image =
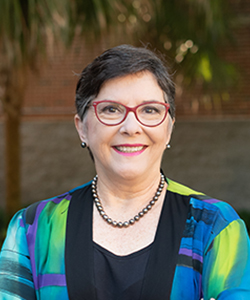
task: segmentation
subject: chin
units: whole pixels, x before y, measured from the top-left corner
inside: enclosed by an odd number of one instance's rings
[[[118,176],[124,179],[125,180],[133,180],[140,177],[141,176],[145,174],[146,170],[144,168],[136,167],[135,165],[130,168],[124,167],[123,169],[122,167],[117,170],[116,169],[115,176]]]

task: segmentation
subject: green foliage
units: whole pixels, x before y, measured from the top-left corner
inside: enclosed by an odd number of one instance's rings
[[[70,22],[69,24],[74,31],[76,27],[80,33],[88,36],[91,32],[98,36],[103,30],[116,22],[116,6],[114,1],[106,0],[96,0],[90,1],[74,0],[76,1],[71,1],[73,10],[72,8],[70,16]]]
[[[27,1],[23,0],[14,0],[10,1],[4,0],[0,0],[0,34],[1,50],[0,54],[5,60],[5,68],[19,67],[21,65],[28,65],[32,64],[37,56],[38,55],[47,51],[50,44],[58,40],[62,41],[65,36],[66,38],[67,20],[67,14],[70,9],[69,4],[70,2],[66,0],[56,0],[52,1],[48,0],[31,0]]]
[[[239,75],[234,67],[223,59],[223,47],[228,46],[234,41],[232,33],[232,27],[234,15],[227,0],[176,0],[172,1],[160,0],[152,1],[146,0],[144,1],[133,1],[139,4],[135,8],[134,14],[137,15],[138,21],[134,27],[138,30],[134,30],[138,39],[144,43],[149,43],[167,56],[174,60],[173,70],[177,70],[178,74],[182,74],[184,79],[181,84],[187,87],[195,87],[202,88],[204,92],[221,93],[225,92],[228,88],[237,84],[239,79]]]
[[[250,235],[250,211],[246,210],[241,210],[239,211],[238,212],[239,216],[243,219],[246,225],[247,230]]]
[[[192,87],[198,85],[208,90],[212,88],[214,92],[224,90],[236,83],[238,79],[236,70],[223,60],[223,54],[219,56],[217,52],[220,48],[233,39],[232,34],[233,15],[227,0],[176,0],[172,1],[160,0],[90,0],[86,1],[78,0],[25,0],[0,0],[0,52],[0,56],[5,58],[2,62],[7,63],[11,66],[23,63],[32,64],[38,55],[42,53],[48,54],[48,52],[56,42],[64,42],[60,45],[70,45],[76,33],[82,35],[85,39],[91,36],[99,36],[103,33],[107,33],[110,28],[113,33],[118,27],[124,29],[124,41],[128,41],[128,36],[134,37],[134,43],[139,45],[149,43],[175,61],[174,69],[183,74],[184,80],[182,84]]]
[[[98,36],[117,21],[117,15],[119,11],[119,1],[109,0],[90,0],[86,1],[78,0],[52,0],[14,0],[10,1],[6,0],[0,0],[0,56],[5,58],[5,64],[9,68],[18,66],[22,64],[27,65],[32,65],[38,56],[42,54],[48,55],[53,46],[60,43],[61,48],[71,45],[76,32],[83,34],[85,38],[92,35]]]

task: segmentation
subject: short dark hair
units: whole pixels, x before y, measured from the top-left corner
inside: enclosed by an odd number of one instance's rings
[[[92,61],[81,73],[76,89],[75,103],[78,114],[82,121],[89,103],[97,96],[103,84],[107,81],[111,79],[145,71],[151,72],[155,77],[160,87],[163,91],[165,96],[167,96],[166,102],[170,103],[170,108],[169,113],[173,119],[175,116],[175,86],[173,82],[163,59],[161,59],[152,51],[146,48],[136,47],[129,45],[121,45],[107,50]]]

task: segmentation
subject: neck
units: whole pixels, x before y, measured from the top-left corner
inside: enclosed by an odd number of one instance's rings
[[[103,218],[108,223],[114,226],[115,227],[117,226],[121,228],[122,227],[128,227],[129,225],[133,225],[138,221],[146,214],[147,214],[158,201],[163,190],[165,182],[164,175],[161,175],[161,178],[156,192],[150,202],[148,202],[146,207],[145,207],[136,215],[129,220],[123,222],[119,221],[118,222],[109,217],[105,211],[104,212],[103,206],[98,196],[96,185],[97,183],[97,175],[94,179],[92,183],[92,190],[93,194],[94,202],[100,214]]]
[[[97,188],[99,197],[105,208],[107,210],[126,213],[128,211],[132,211],[134,212],[140,209],[150,201],[155,194],[159,184],[160,180],[160,172],[158,171],[147,176],[143,176],[134,178],[122,178],[117,176],[115,179],[110,177],[105,173],[105,177],[98,173],[98,177]],[[165,194],[164,192],[161,194]]]

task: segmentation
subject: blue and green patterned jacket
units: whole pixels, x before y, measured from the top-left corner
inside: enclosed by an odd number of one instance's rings
[[[202,193],[197,192],[168,179],[168,195],[175,199],[185,199],[188,203],[188,211],[183,232],[182,232],[176,260],[170,299],[175,300],[197,300],[203,298],[207,300],[211,298],[222,300],[250,300],[250,249],[249,240],[244,223],[238,216],[231,206],[226,203],[208,197]],[[73,195],[79,191],[84,192],[91,188],[89,183],[60,196],[36,203],[27,208],[20,211],[14,216],[9,226],[6,239],[2,248],[0,256],[0,300],[16,300],[20,299],[33,300],[69,300],[69,293],[65,257],[67,221],[69,206]]]

